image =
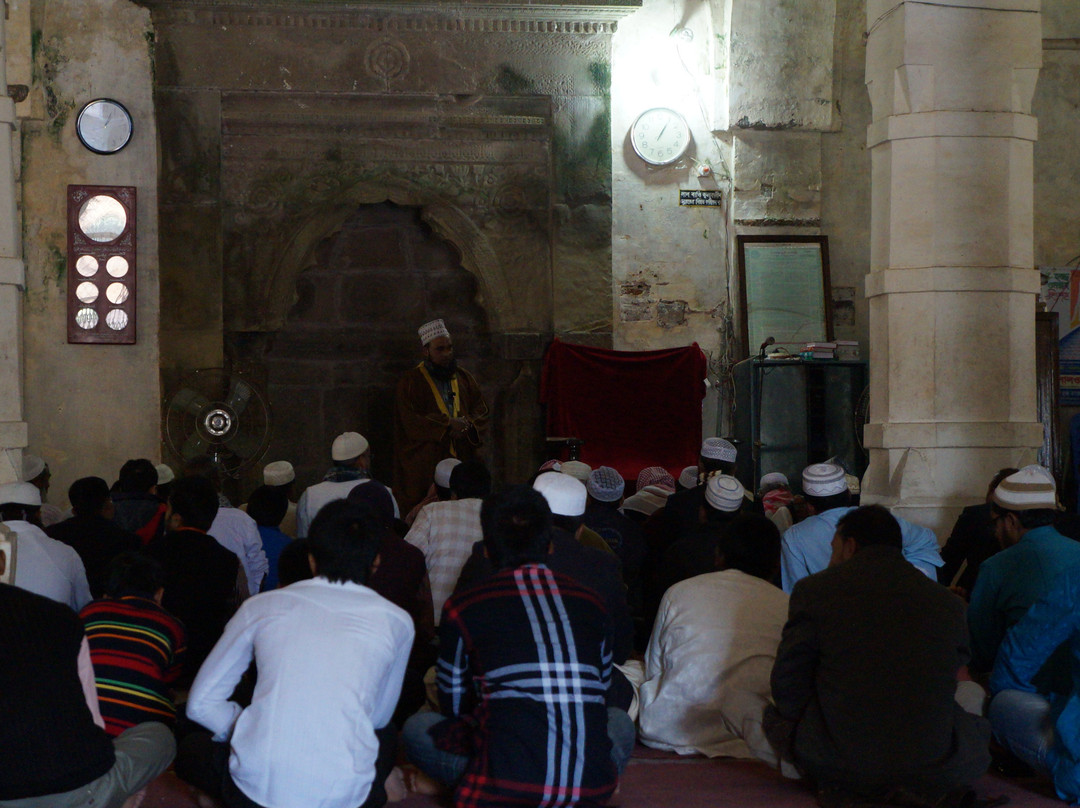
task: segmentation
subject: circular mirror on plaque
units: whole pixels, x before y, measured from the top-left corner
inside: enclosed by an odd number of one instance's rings
[[[94,241],[103,243],[114,241],[123,233],[127,225],[127,211],[115,197],[103,194],[99,194],[88,199],[82,205],[78,214],[78,226],[83,234]]]
[[[81,328],[87,330],[93,329],[98,325],[99,317],[96,311],[88,307],[80,309],[75,316],[76,324]]]
[[[76,296],[79,301],[84,304],[91,304],[95,302],[99,295],[99,290],[96,284],[86,281],[79,283],[76,289]]]
[[[111,277],[118,278],[124,277],[127,273],[129,268],[129,262],[123,256],[115,255],[109,258],[106,263],[106,270]]]
[[[91,277],[99,270],[99,263],[97,259],[90,255],[81,255],[76,262],[76,269],[79,274],[84,277]]]
[[[120,309],[112,309],[107,314],[105,320],[108,327],[116,332],[122,330],[128,325],[128,317],[127,313]]]
[[[129,291],[125,284],[119,282],[109,283],[105,293],[107,300],[114,305],[119,305],[123,303],[128,299]]]

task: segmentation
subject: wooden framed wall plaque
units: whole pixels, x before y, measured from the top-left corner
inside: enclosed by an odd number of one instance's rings
[[[134,344],[136,340],[136,191],[135,187],[70,185],[67,194],[68,229],[67,290],[67,327],[69,343],[111,344]]]
[[[831,297],[829,273],[828,236],[760,236],[738,235],[737,252],[740,292],[742,349],[745,356],[754,355],[770,335],[780,345],[786,344],[791,353],[797,353],[805,343],[815,341],[830,341],[833,334],[830,301]]]

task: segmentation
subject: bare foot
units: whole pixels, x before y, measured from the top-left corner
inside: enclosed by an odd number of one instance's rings
[[[408,794],[408,790],[406,786],[404,775],[400,767],[394,767],[385,780],[384,787],[387,802],[398,802],[404,799]]]

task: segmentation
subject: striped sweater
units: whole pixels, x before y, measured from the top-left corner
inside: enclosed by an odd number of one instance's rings
[[[80,613],[90,649],[101,713],[110,735],[117,736],[130,727],[146,721],[160,721],[171,726],[175,720],[175,706],[167,688],[180,672],[185,643],[184,629],[179,621],[152,600],[129,596],[118,599],[97,600],[87,605]]]

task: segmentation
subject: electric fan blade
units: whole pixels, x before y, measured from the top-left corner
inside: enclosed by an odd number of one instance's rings
[[[232,380],[232,382],[226,403],[238,417],[243,412],[254,392],[250,385],[239,379]]]
[[[185,460],[193,458],[205,453],[206,448],[208,444],[197,432],[190,435],[181,448],[180,454]]]
[[[237,434],[224,442],[224,446],[238,457],[245,460],[255,454],[260,448],[261,440],[254,436],[238,432]]]
[[[194,390],[187,388],[181,390],[173,396],[169,403],[170,409],[190,414],[196,416],[209,404],[209,400],[202,394]]]

